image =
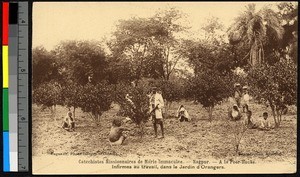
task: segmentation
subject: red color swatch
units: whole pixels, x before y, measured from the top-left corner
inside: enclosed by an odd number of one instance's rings
[[[8,35],[9,23],[8,25],[9,21],[9,3],[7,2],[3,2],[2,7],[2,45],[8,45]]]

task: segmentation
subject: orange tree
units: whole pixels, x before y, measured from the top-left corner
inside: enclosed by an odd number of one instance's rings
[[[211,122],[212,118],[213,108],[218,104],[220,104],[224,99],[229,97],[230,96],[232,91],[231,88],[232,85],[230,77],[228,75],[224,75],[220,74],[217,70],[204,69],[203,71],[197,73],[194,77],[189,80],[189,85],[187,89],[187,93],[186,94],[190,95],[195,100],[201,104],[203,105],[203,107],[207,109],[209,113],[209,119]]]
[[[253,68],[248,75],[248,82],[252,85],[253,89],[252,89],[255,99],[261,100],[265,100],[270,106],[274,120],[276,129],[280,126],[282,114],[283,114],[285,106],[290,105],[296,105],[297,85],[297,67],[293,63],[282,61],[283,62],[278,62],[271,66],[269,65],[264,65],[260,67]]]

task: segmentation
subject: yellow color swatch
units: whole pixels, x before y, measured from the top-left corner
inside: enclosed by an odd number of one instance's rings
[[[9,67],[8,62],[9,64],[8,57],[8,46],[2,46],[2,60],[3,64],[2,62],[3,70],[3,88],[8,88],[9,78]]]

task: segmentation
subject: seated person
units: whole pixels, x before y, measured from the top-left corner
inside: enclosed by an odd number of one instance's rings
[[[254,129],[258,128],[258,125],[252,121],[251,116],[252,118],[252,111],[248,110],[246,113],[247,119],[245,120],[245,124],[248,129]]]
[[[270,130],[272,128],[270,123],[268,119],[268,114],[269,113],[265,112],[263,114],[263,120],[261,120],[259,128],[261,130]]]
[[[234,104],[232,108],[232,110],[231,108],[228,112],[228,115],[230,119],[230,120],[237,121],[235,120],[240,120],[242,116],[238,108],[238,105],[236,104]]]
[[[109,135],[109,140],[112,144],[116,144],[119,145],[123,144],[124,140],[126,139],[126,135],[125,134],[123,131],[128,131],[130,130],[122,127],[121,126],[121,121],[117,119],[114,119],[112,123],[112,125]]]
[[[179,121],[181,122],[186,121],[186,122],[190,120],[189,115],[187,111],[182,104],[178,109],[177,112],[177,116]]]
[[[73,112],[69,111],[63,121],[62,128],[69,131],[75,131],[75,122],[73,116],[72,118],[72,113]]]

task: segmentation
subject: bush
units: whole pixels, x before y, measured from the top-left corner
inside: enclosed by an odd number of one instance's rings
[[[249,82],[253,87],[252,91],[255,99],[260,100],[264,100],[270,105],[275,123],[276,128],[280,126],[281,121],[281,117],[284,111],[285,106],[292,105],[296,104],[297,88],[297,68],[293,63],[285,62],[278,62],[272,66],[264,65],[260,67],[254,68],[249,72],[248,77]]]
[[[128,116],[132,121],[138,125],[147,122],[148,118],[149,118],[148,114],[149,110],[149,99],[147,95],[147,94],[150,89],[148,85],[144,83],[140,83],[136,86],[135,86],[123,84],[116,85],[116,89],[115,100],[121,107],[120,114],[123,116]],[[126,98],[127,93],[130,98],[126,100]]]
[[[227,98],[231,95],[232,89],[231,89],[233,84],[229,76],[227,75],[225,76],[214,70],[204,69],[204,70],[198,73],[192,78],[190,79],[187,94],[190,94],[194,99],[196,101],[202,104],[203,106],[204,107],[208,109],[209,115],[209,119],[212,120],[212,112],[215,105],[220,104],[223,100],[223,99]]]
[[[79,105],[83,111],[88,113],[92,119],[96,121],[98,125],[100,120],[100,116],[104,113],[102,112],[109,110],[112,103],[112,86],[105,83],[98,83],[97,85],[93,85],[89,83],[84,86],[83,86],[81,94],[79,101]]]

